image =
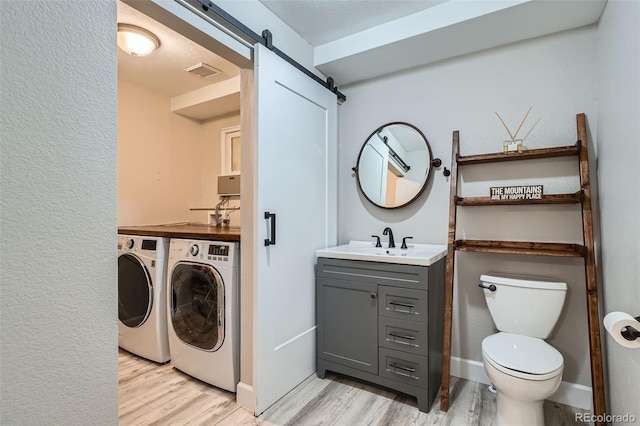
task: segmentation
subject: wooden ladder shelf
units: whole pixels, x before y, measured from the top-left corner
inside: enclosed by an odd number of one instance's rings
[[[606,413],[598,304],[597,284],[595,262],[593,228],[585,114],[578,114],[576,118],[578,143],[571,146],[527,150],[523,152],[485,154],[481,155],[463,156],[459,155],[459,131],[453,132],[450,208],[446,270],[445,307],[443,357],[440,410],[445,411],[449,408],[451,337],[455,255],[456,251],[462,251],[547,256],[583,257],[585,262],[587,308],[594,415],[603,417]],[[582,207],[583,245],[575,244],[512,241],[456,240],[456,214],[458,206],[480,206],[538,204],[578,204]],[[541,200],[492,200],[488,197],[458,197],[458,166],[464,165],[549,158],[562,156],[578,156],[581,191],[571,194],[544,195]]]

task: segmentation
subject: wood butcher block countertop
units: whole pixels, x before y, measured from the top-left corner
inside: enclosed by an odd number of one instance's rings
[[[240,227],[219,227],[202,224],[170,224],[166,225],[134,226],[128,226],[118,227],[118,234],[167,237],[172,238],[203,239],[221,241],[236,242],[240,242]]]

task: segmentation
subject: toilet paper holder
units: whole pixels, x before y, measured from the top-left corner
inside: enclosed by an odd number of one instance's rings
[[[636,339],[640,338],[640,330],[635,329],[634,327],[628,326],[621,331],[622,338],[623,337],[627,340],[632,341]],[[640,316],[635,317],[636,321],[640,322]]]

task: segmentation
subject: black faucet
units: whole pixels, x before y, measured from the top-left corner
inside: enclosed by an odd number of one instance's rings
[[[392,229],[388,227],[384,229],[383,234],[384,235],[388,235],[389,237],[389,243],[388,248],[394,248],[396,247],[395,244],[392,230],[390,230]]]

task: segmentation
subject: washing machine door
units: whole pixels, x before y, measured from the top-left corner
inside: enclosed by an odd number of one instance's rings
[[[153,285],[151,277],[147,268],[143,262],[136,256],[132,254],[127,253],[118,256],[118,302],[119,320],[125,325],[132,328],[139,327],[147,320],[151,311],[153,302]]]
[[[173,328],[178,338],[190,345],[208,351],[215,351],[222,345],[225,335],[225,289],[223,279],[214,266],[187,262],[180,262],[174,267],[171,278],[171,303],[170,316]]]

